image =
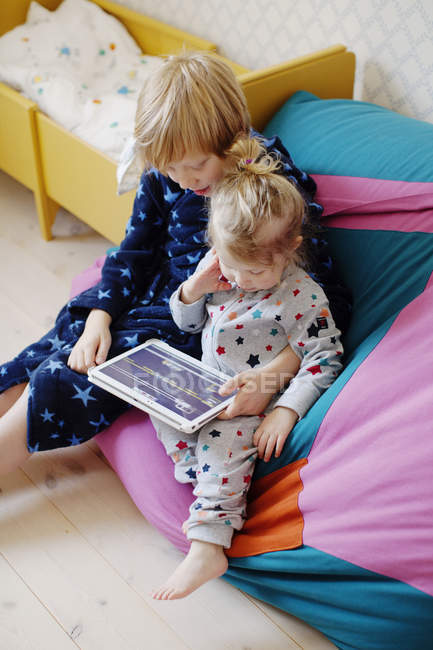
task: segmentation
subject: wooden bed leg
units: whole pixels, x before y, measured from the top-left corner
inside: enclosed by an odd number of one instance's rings
[[[47,196],[43,190],[35,190],[34,194],[37,210],[40,230],[43,238],[47,241],[51,240],[53,238],[52,233],[52,226],[54,222],[56,214],[59,208],[59,204]]]
[[[41,156],[40,143],[37,121],[37,109],[36,104],[29,113],[30,117],[31,132],[33,147],[33,155],[35,170],[35,180],[34,193],[40,229],[42,237],[47,241],[52,240],[52,228],[59,205],[46,194]]]

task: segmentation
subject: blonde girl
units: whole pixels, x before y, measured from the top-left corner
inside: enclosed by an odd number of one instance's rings
[[[233,531],[241,529],[245,517],[246,497],[257,455],[267,461],[273,453],[279,456],[294,425],[333,381],[341,367],[340,333],[333,320],[326,295],[302,267],[302,227],[306,203],[297,188],[281,174],[281,161],[269,154],[256,138],[239,138],[225,154],[225,175],[211,194],[208,232],[211,249],[194,272],[172,295],[170,302],[173,318],[181,330],[202,333],[203,361],[232,376],[261,367],[270,369],[288,343],[299,361],[300,368],[286,389],[276,397],[264,418],[253,416],[211,421],[196,433],[186,436],[152,417],[159,437],[175,464],[175,477],[179,482],[193,482],[195,498],[184,528],[191,545],[189,553],[167,582],[153,594],[156,599],[182,598],[208,580],[221,574],[228,568],[224,549],[230,547]],[[286,376],[279,381],[282,388],[287,380]]]

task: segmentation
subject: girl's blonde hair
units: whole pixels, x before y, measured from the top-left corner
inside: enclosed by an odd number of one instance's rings
[[[248,134],[250,127],[250,118],[244,94],[232,70],[224,61],[207,52],[186,53],[169,57],[164,62],[145,82],[138,100],[135,124],[135,136],[139,146],[140,156],[145,167],[153,166],[164,172],[170,162],[179,160],[188,152],[212,153],[223,158],[225,150],[229,148],[239,134]]]
[[[242,261],[257,261],[266,265],[271,265],[275,254],[281,253],[290,260],[301,265],[304,261],[302,246],[296,246],[302,233],[302,224],[305,212],[305,202],[299,190],[285,177],[280,173],[281,161],[269,154],[257,138],[245,137],[237,140],[227,152],[226,168],[227,172],[212,194],[210,201],[210,213],[208,227],[208,238],[211,245],[221,246],[232,256]],[[266,230],[266,224],[275,223],[275,219],[281,223],[282,228],[279,232],[278,240],[263,241],[263,226]]]

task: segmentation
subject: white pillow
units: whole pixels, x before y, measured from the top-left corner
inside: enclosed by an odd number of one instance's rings
[[[162,63],[162,59],[143,55],[135,41],[119,21],[88,0],[64,0],[52,13],[33,1],[30,5],[27,22],[0,37],[0,80],[10,85],[37,103],[43,111],[67,129],[117,160],[126,141],[133,131],[137,97],[141,87],[150,70]]]

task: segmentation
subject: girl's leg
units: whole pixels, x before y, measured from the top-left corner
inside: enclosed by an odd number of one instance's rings
[[[153,592],[152,597],[158,600],[169,600],[182,598],[188,595],[205,583],[212,579],[219,577],[225,573],[228,567],[228,561],[223,546],[199,540],[192,540],[190,548],[185,558],[163,586]]]
[[[151,420],[157,434],[158,439],[161,441],[165,448],[167,455],[171,457],[175,465],[174,470],[174,474],[177,481],[181,483],[191,483],[195,485],[196,481],[196,476],[197,462],[195,454],[195,450],[197,442],[197,434],[183,434],[176,429],[152,416]]]
[[[27,419],[28,397],[28,389],[25,384],[21,384],[22,390],[13,391],[9,394],[9,398],[2,400],[2,406],[10,402],[8,407],[0,419],[0,476],[8,473],[14,470],[30,457],[30,453],[27,447]],[[9,392],[6,390],[3,395]]]
[[[197,466],[197,484],[193,492],[197,498],[190,508],[190,516],[185,524],[188,538],[192,540],[188,554],[163,586],[153,593],[154,598],[162,600],[178,599],[187,595],[208,581],[225,573],[229,564],[223,549],[230,546],[233,529],[241,529],[245,516],[246,497],[258,453],[252,444],[253,433],[261,421],[257,416],[235,418],[227,421],[215,420],[201,429],[196,446]]]

